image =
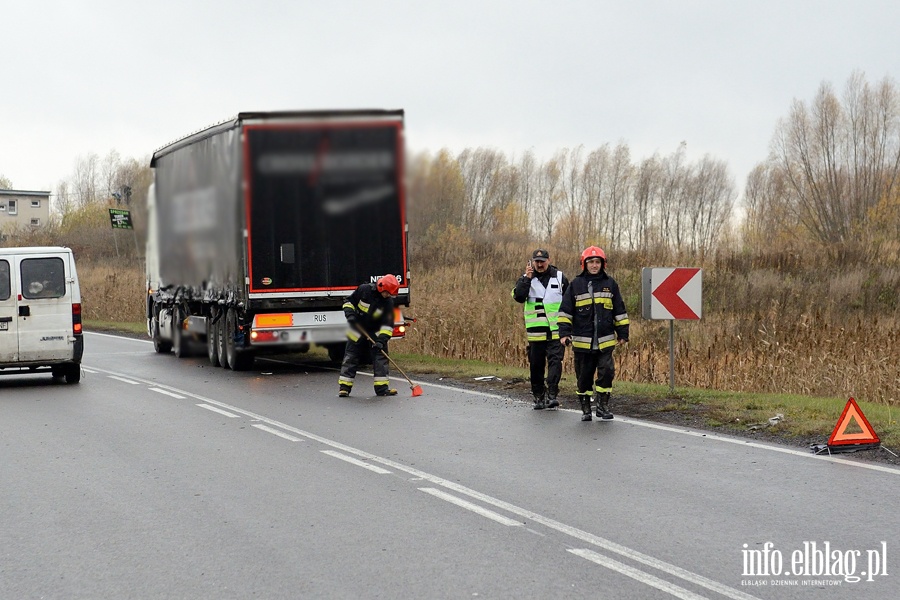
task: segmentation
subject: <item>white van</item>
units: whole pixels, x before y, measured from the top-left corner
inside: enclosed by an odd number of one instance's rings
[[[0,248],[0,374],[13,374],[51,372],[53,377],[64,377],[67,383],[79,383],[81,376],[81,363],[83,352],[83,338],[80,289],[72,250],[64,247],[30,247],[26,248]]]

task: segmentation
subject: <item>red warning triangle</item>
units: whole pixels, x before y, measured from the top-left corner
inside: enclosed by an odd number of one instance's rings
[[[855,400],[851,397],[848,401],[827,443],[829,446],[857,444],[877,444],[881,442],[879,438],[859,407]],[[847,433],[846,431],[854,420],[862,431],[859,433]]]

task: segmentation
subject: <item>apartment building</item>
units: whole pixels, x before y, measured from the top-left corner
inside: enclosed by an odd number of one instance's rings
[[[42,227],[48,223],[50,212],[50,191],[32,191],[0,189],[0,232],[9,232],[22,229]]]

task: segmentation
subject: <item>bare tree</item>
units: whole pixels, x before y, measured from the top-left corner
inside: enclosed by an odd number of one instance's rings
[[[688,182],[685,195],[684,211],[687,248],[692,254],[702,258],[714,250],[719,243],[729,223],[737,194],[733,180],[728,173],[727,164],[723,161],[718,161],[707,155],[700,160]],[[676,247],[682,251],[685,247],[682,242]]]
[[[613,151],[606,187],[608,192],[607,197],[608,210],[605,215],[604,225],[605,229],[604,237],[615,247],[622,247],[624,236],[638,215],[628,204],[632,192],[634,167],[631,162],[630,149],[624,142],[620,142]]]
[[[558,204],[561,198],[561,181],[562,174],[559,164],[559,153],[553,158],[542,164],[538,171],[535,188],[539,214],[538,234],[548,241],[552,241],[556,219],[559,212]]]
[[[79,206],[84,206],[97,202],[102,192],[99,192],[100,187],[99,158],[96,153],[91,153],[86,156],[83,156],[76,159],[75,168],[71,183],[71,193]]]
[[[772,160],[756,165],[748,176],[745,186],[743,199],[744,203],[744,214],[742,232],[745,245],[755,249],[770,248],[781,248],[791,240],[802,236],[802,226],[789,205],[787,183],[782,172]]]
[[[662,185],[663,171],[659,157],[655,155],[642,161],[636,172],[631,206],[634,218],[627,232],[628,249],[647,248],[660,242],[659,224],[655,222],[656,208],[658,204],[658,199]]]
[[[655,209],[657,212],[660,231],[667,246],[673,249],[680,249],[685,243],[688,228],[685,223],[685,205],[689,204],[690,200],[687,196],[688,183],[692,175],[692,168],[686,164],[686,142],[681,142],[677,150],[671,155],[661,160],[660,165],[661,170],[659,192]]]
[[[457,158],[465,186],[466,202],[465,224],[471,232],[488,233],[492,227],[491,221],[497,207],[502,205],[500,190],[502,189],[501,180],[507,161],[506,156],[496,150],[487,148],[479,148],[475,150],[465,149]]]
[[[420,236],[433,235],[449,226],[462,226],[465,212],[465,187],[458,163],[447,149],[442,149],[433,159],[426,154],[422,154],[412,159],[410,171],[410,189],[409,216],[411,235]]]
[[[797,100],[793,103],[788,117],[779,123],[772,145],[775,165],[781,170],[788,185],[789,204],[801,223],[817,240],[826,245],[848,242],[865,232],[870,210],[897,185],[900,174],[900,96],[892,81],[886,79],[872,89],[859,72],[848,80],[843,104],[835,95],[830,84],[823,83],[809,106]]]
[[[526,230],[522,233],[529,234],[537,225],[536,212],[535,208],[536,200],[535,196],[536,176],[538,168],[537,161],[534,155],[533,151],[529,150],[523,154],[522,158],[517,162],[518,180],[518,200],[523,210],[527,217]]]

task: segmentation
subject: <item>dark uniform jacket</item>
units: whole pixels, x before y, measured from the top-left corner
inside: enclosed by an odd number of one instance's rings
[[[366,283],[361,285],[349,296],[344,300],[343,309],[349,323],[354,317],[365,331],[377,341],[385,342],[391,338],[393,332],[394,318],[394,298],[384,298],[377,290],[375,283]],[[347,335],[354,343],[363,337],[351,324],[351,330]]]
[[[596,275],[590,275],[586,270],[572,280],[563,297],[558,318],[559,332],[560,337],[571,337],[573,350],[577,352],[588,352],[592,350],[602,350],[616,346],[616,338],[627,342],[629,335],[629,320],[621,294],[617,283],[602,270]]]

